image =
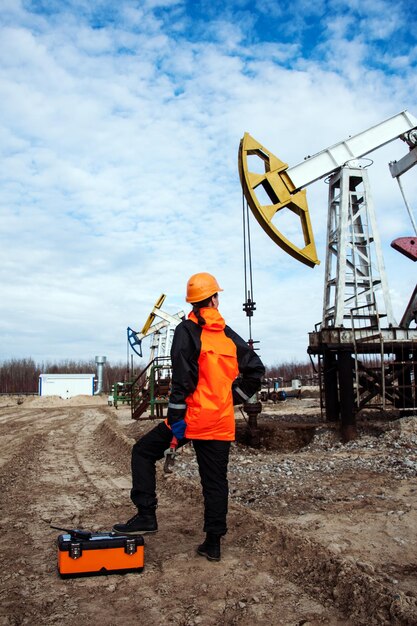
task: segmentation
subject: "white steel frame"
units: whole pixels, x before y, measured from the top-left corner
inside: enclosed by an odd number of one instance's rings
[[[377,316],[385,316],[387,326],[395,326],[379,235],[377,227],[367,171],[357,166],[345,165],[331,176],[329,186],[329,204],[327,230],[327,244],[322,326],[326,328],[333,327],[352,327],[352,309],[357,310],[361,321],[360,325],[375,329]],[[381,305],[377,304],[378,298],[382,294]]]

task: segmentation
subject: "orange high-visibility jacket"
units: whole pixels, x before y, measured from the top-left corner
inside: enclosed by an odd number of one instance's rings
[[[201,308],[201,314],[207,323],[201,327],[192,311],[186,320],[180,323],[175,330],[171,351],[172,367],[172,385],[168,408],[168,425],[185,418],[186,424],[185,437],[191,439],[222,440],[234,440],[235,434],[234,404],[242,403],[259,390],[265,369],[260,359],[253,349],[227,325],[216,308]]]

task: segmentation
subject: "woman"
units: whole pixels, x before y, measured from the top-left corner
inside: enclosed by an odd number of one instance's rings
[[[207,538],[197,549],[198,554],[215,561],[220,561],[220,539],[227,533],[228,487],[227,474],[230,446],[235,437],[234,405],[243,403],[258,391],[265,370],[261,360],[242,338],[226,325],[218,310],[219,301],[218,292],[222,291],[213,275],[206,273],[192,275],[187,284],[186,301],[193,305],[187,320],[182,321],[176,328],[171,349],[172,371],[172,386],[168,404],[167,423],[162,422],[137,442],[132,449],[132,483],[131,498],[139,512],[125,524],[117,524],[112,528],[118,534],[140,534],[157,531],[156,508],[157,504],[155,470],[155,462],[162,458],[173,436],[177,437],[179,446],[192,439],[198,464],[204,500],[204,529]]]

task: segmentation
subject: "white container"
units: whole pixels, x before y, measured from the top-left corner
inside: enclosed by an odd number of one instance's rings
[[[297,379],[294,379],[290,382],[292,382],[292,389],[295,390],[301,389],[301,380]]]
[[[86,395],[90,396],[94,395],[94,386],[95,374],[41,374],[39,377],[39,396],[57,396],[66,399],[79,395]]]

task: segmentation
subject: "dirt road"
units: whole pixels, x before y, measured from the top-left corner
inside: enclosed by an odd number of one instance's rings
[[[202,505],[196,465],[191,446],[185,447],[177,461],[174,475],[166,480],[158,468],[159,500],[159,533],[145,537],[145,568],[142,573],[61,580],[57,574],[56,538],[59,532],[49,529],[50,524],[106,531],[117,521],[125,521],[133,512],[129,499],[130,480],[129,459],[132,441],[153,424],[132,422],[128,409],[108,407],[105,399],[80,397],[71,400],[4,397],[0,400],[1,463],[0,471],[2,512],[0,542],[2,570],[0,624],[5,626],[88,625],[113,626],[121,624],[226,625],[344,626],[382,624],[417,625],[417,417],[360,429],[361,439],[342,446],[335,431],[321,424],[316,400],[291,400],[265,409],[261,423],[265,446],[258,452],[234,443],[231,456],[229,532],[223,543],[221,563],[212,563],[194,553],[202,537]],[[302,415],[307,426],[301,430],[293,426],[294,415]]]

